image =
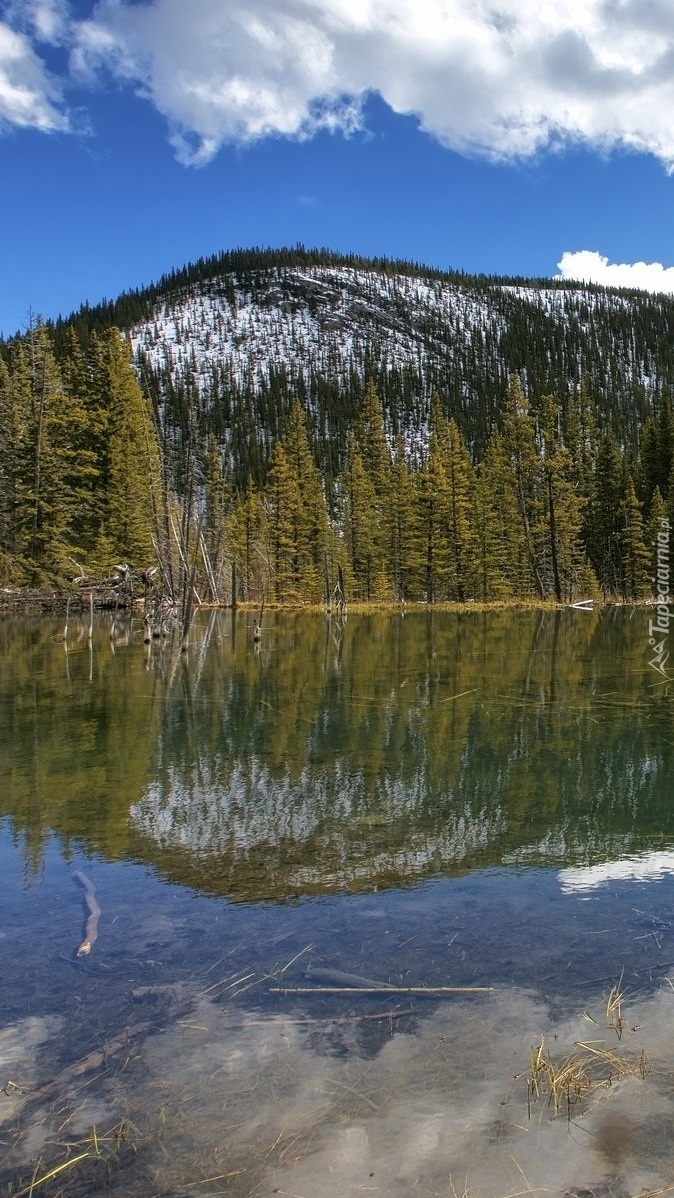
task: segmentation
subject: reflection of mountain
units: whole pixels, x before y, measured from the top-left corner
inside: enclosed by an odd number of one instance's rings
[[[566,864],[621,855],[671,822],[665,782],[670,749],[660,735],[671,719],[661,692],[651,692],[643,667],[643,630],[621,613],[510,613],[353,618],[336,641],[320,619],[279,616],[270,631],[270,654],[256,663],[249,651],[227,663],[227,680],[207,663],[186,702],[166,704],[155,776],[130,812],[139,847],[171,875],[182,874],[195,884],[240,898],[277,897],[410,883],[436,873],[505,864]]]
[[[437,827],[424,816],[429,806],[425,782],[421,778],[417,792],[393,778],[381,779],[386,801],[377,805],[377,812],[357,814],[362,807],[363,776],[349,775],[337,765],[330,776],[312,777],[309,771],[294,785],[289,778],[276,780],[258,759],[236,763],[228,779],[218,778],[203,759],[189,780],[170,770],[161,782],[154,781],[138,803],[131,808],[131,818],[138,832],[156,841],[162,850],[184,850],[188,857],[226,859],[233,870],[245,872],[247,861],[262,851],[282,874],[289,892],[312,892],[329,887],[349,888],[423,876],[452,862],[460,864],[497,843],[507,828],[504,814],[498,806],[475,815],[468,807],[450,811]],[[311,855],[301,855],[301,846],[312,846]],[[402,844],[397,829],[406,829]]]
[[[648,613],[541,611],[446,614],[430,612],[353,617],[340,629],[319,615],[267,613],[263,651],[254,653],[246,613],[213,616],[197,627],[187,662],[170,645],[154,646],[147,659],[138,637],[111,654],[108,632],[101,628],[91,654],[82,648],[65,655],[48,624],[0,626],[0,736],[12,751],[0,760],[1,812],[22,835],[35,868],[48,832],[110,857],[132,857],[152,864],[174,880],[245,900],[410,884],[434,874],[505,865],[585,866],[674,844],[674,816],[668,784],[673,764],[672,707],[663,687],[653,686],[645,650]]]

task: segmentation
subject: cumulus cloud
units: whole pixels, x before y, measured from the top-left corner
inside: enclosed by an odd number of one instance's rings
[[[450,148],[500,159],[526,157],[542,149],[574,142],[606,148],[621,146],[653,154],[674,170],[674,9],[669,0],[562,0],[542,4],[537,0],[244,0],[145,0],[100,0],[90,19],[77,25],[74,69],[89,75],[103,66],[147,96],[168,120],[178,156],[187,163],[207,161],[224,141],[245,143],[270,135],[306,138],[322,127],[349,132],[359,127],[363,97],[374,90],[398,113],[416,114],[423,129]]]
[[[44,131],[64,130],[68,128],[68,119],[62,108],[60,87],[49,75],[43,63],[34,50],[27,34],[12,28],[6,22],[0,22],[0,126],[32,127]]]
[[[575,252],[564,252],[558,266],[559,272],[558,279],[591,282],[604,286],[637,289],[658,293],[674,293],[674,267],[665,267],[660,262],[610,263],[608,258],[595,251],[584,250]]]

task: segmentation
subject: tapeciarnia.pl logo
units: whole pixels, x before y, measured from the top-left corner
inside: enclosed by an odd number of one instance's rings
[[[669,633],[670,611],[669,583],[670,581],[669,548],[670,523],[668,517],[661,518],[656,544],[657,556],[656,578],[657,620],[649,620],[649,644],[655,651],[655,655],[648,664],[668,680],[669,676],[665,668],[669,655],[667,641]]]

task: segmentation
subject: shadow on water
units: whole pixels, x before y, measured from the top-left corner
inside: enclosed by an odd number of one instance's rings
[[[319,617],[270,613],[261,646],[253,644],[251,615],[214,614],[198,623],[187,659],[167,641],[143,647],[141,621],[64,643],[48,622],[6,621],[0,628],[0,735],[10,750],[0,762],[2,891],[0,1079],[1,1185],[8,1194],[198,1194],[479,1194],[486,1198],[524,1192],[633,1194],[669,1186],[674,1164],[668,1133],[672,1118],[674,965],[674,816],[671,805],[672,704],[667,690],[648,677],[646,613],[505,612],[364,617],[339,627]],[[90,878],[101,913],[91,953],[76,957],[90,910],[77,871]],[[556,1113],[548,1082],[586,1041],[593,1056],[575,1063]],[[606,1005],[615,986],[622,993],[620,1039]],[[532,1050],[540,1051],[544,1073],[532,1075]]]

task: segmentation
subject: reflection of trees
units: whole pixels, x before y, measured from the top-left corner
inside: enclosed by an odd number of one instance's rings
[[[363,616],[349,621],[344,636],[336,643],[321,618],[279,616],[271,626],[264,657],[256,662],[251,654],[209,663],[195,706],[200,749],[187,753],[186,713],[179,704],[166,705],[157,776],[131,813],[144,842],[153,841],[166,869],[187,873],[202,885],[241,896],[286,895],[349,886],[396,884],[438,871],[521,860],[544,862],[595,859],[640,841],[644,825],[664,832],[673,820],[663,812],[668,751],[657,733],[658,720],[670,721],[665,699],[656,699],[644,671],[644,629],[623,613],[535,612]]]
[[[67,648],[62,640],[63,622],[57,625],[51,620],[7,619],[0,626],[0,740],[4,747],[0,762],[0,788],[3,815],[9,816],[13,830],[22,837],[27,858],[37,870],[50,828],[56,831],[66,844],[81,840],[86,850],[122,857],[128,853],[128,807],[148,783],[158,735],[162,688],[159,678],[146,670],[140,636],[126,646],[118,618],[116,633],[108,621],[95,627],[93,645],[88,644],[88,612],[85,627],[72,620]]]
[[[110,855],[131,855],[153,862],[173,877],[241,898],[280,897],[339,888],[396,885],[438,872],[517,861],[581,862],[651,845],[674,833],[666,782],[671,762],[671,713],[665,691],[651,685],[645,651],[646,613],[537,611],[448,614],[437,612],[351,617],[339,636],[320,615],[268,613],[262,650],[254,654],[246,614],[211,616],[198,625],[187,662],[168,647],[153,647],[149,663],[135,643],[114,654],[95,644],[92,683],[87,652],[69,654],[67,677],[63,650],[43,624],[3,626],[0,648],[0,719],[5,742],[14,746],[2,777],[6,812],[36,855],[47,829]]]

